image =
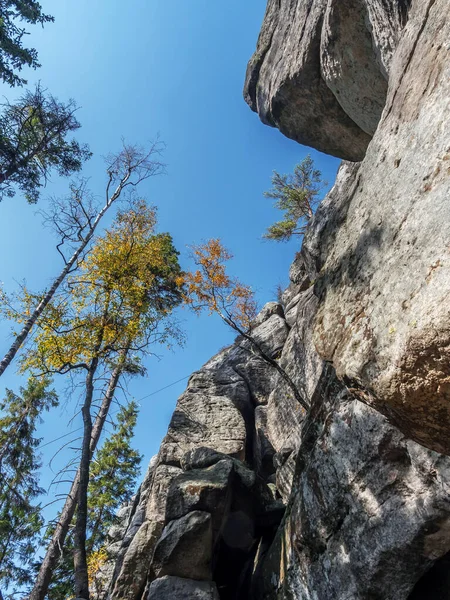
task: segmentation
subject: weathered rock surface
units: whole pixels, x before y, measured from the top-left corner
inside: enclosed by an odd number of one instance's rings
[[[169,575],[185,578],[192,578],[198,580],[212,580],[212,533],[211,514],[199,511],[192,511],[179,519],[169,522],[163,531],[155,549],[152,566],[154,574],[158,577]]]
[[[380,119],[386,98],[388,73],[393,54],[408,14],[409,0],[309,0],[269,0],[256,51],[248,65],[244,96],[251,108],[258,113],[264,123],[277,127],[284,134],[304,144],[348,160],[361,160]]]
[[[254,334],[267,353],[285,369],[310,408],[305,412],[276,370],[255,356],[243,338],[214,357],[192,377],[178,404],[163,443],[134,502],[121,512],[123,521],[111,531],[112,560],[101,576],[110,580],[107,600],[442,600],[449,597],[450,531],[450,388],[449,270],[450,80],[450,3],[440,0],[348,0],[270,0],[257,51],[248,68],[247,98],[263,119],[291,137],[352,160],[365,158],[360,164],[343,163],[335,185],[316,213],[290,271],[291,283],[283,295],[283,305],[269,302],[256,320]]]
[[[300,2],[269,2],[257,52],[250,63],[249,78],[259,95],[255,105],[264,119],[282,97],[283,110],[291,121],[296,118],[298,102],[309,102],[309,91],[300,83],[290,97],[283,90],[310,73],[302,54],[314,47],[313,23],[320,23],[320,50],[313,54],[320,65],[321,79],[332,90],[347,115],[373,138],[362,163],[352,168],[344,166],[333,191],[319,209],[314,241],[309,234],[304,244],[313,252],[317,274],[314,286],[314,300],[319,304],[313,342],[323,358],[335,366],[338,376],[359,392],[361,398],[383,412],[409,436],[437,451],[450,453],[450,328],[449,228],[450,120],[449,4],[443,0],[427,0],[423,2],[359,0]],[[303,136],[303,123],[291,123],[292,132],[281,119],[275,123],[283,133],[296,138]],[[288,323],[292,326],[299,298],[290,295],[286,312]],[[335,125],[335,113],[329,110],[321,115],[327,127]],[[266,50],[256,78],[253,64],[263,46]],[[317,128],[308,121],[307,127],[317,134]],[[321,143],[307,142],[322,150]]]
[[[450,5],[444,1],[415,3],[392,65],[388,100],[383,118],[361,166],[350,178],[348,193],[328,205],[327,222],[320,236],[320,273],[315,286],[319,307],[314,339],[320,354],[335,365],[338,376],[352,382],[351,387],[360,388],[361,397],[383,412],[408,435],[432,449],[446,453],[450,452],[450,259],[449,251],[450,213],[450,67],[448,41],[450,37]]]
[[[433,452],[408,439],[388,423],[378,412],[353,398],[340,383],[327,372],[324,387],[305,423],[294,483],[284,522],[266,558],[261,564],[255,598],[378,598],[386,600],[407,598],[415,583],[434,561],[450,551],[450,459]]]
[[[219,596],[215,584],[167,576],[156,580],[151,584],[149,593],[148,600],[219,600]]]

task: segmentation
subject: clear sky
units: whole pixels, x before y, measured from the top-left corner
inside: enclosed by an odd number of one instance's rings
[[[83,126],[77,137],[89,144],[95,156],[84,169],[94,193],[102,195],[104,178],[102,156],[119,148],[122,135],[127,141],[144,144],[158,133],[167,145],[165,156],[169,174],[145,183],[145,196],[159,207],[160,230],[170,232],[186,266],[186,245],[219,236],[236,257],[231,266],[234,274],[255,288],[260,304],[274,299],[277,284],[286,285],[289,266],[300,243],[298,239],[285,245],[261,240],[265,228],[279,217],[262,193],[269,188],[272,169],[288,173],[310,151],[261,123],[241,98],[247,61],[254,50],[265,8],[265,0],[229,0],[225,2],[206,0],[42,0],[43,10],[55,16],[56,22],[33,32],[26,41],[38,48],[42,69],[26,74],[31,85],[38,80],[60,100],[75,99],[81,107],[78,117]],[[50,232],[43,228],[35,206],[29,206],[21,196],[0,203],[0,278],[8,292],[15,290],[16,282],[24,280],[35,292],[45,287],[61,266]],[[217,317],[196,317],[182,311],[188,343],[173,353],[163,352],[161,360],[148,360],[148,377],[131,382],[130,391],[137,400],[190,374],[234,338]],[[144,455],[144,469],[150,457],[156,453],[167,428],[177,397],[185,388],[185,381],[143,400],[134,444]],[[74,400],[47,416],[41,430],[45,443],[66,432],[66,425],[74,410]],[[316,164],[329,182],[333,182],[339,161],[310,150]],[[45,208],[45,196],[65,193],[68,181],[56,179],[49,184],[40,207]],[[2,394],[5,386],[17,390],[21,382],[12,366],[0,381]],[[8,348],[10,325],[0,324],[0,347],[2,354]],[[58,448],[58,442],[43,447],[45,464]],[[0,93],[12,100],[19,92],[2,86]],[[46,486],[49,480],[46,467],[43,482]],[[77,418],[72,426],[79,427]]]

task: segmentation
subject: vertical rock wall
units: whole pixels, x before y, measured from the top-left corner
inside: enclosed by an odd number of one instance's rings
[[[255,325],[254,336],[288,373],[311,408],[305,413],[274,369],[255,356],[246,342],[239,339],[192,375],[175,411],[166,436],[133,504],[123,509],[123,522],[111,532],[111,559],[101,575],[108,600],[392,600],[442,600],[449,597],[450,499],[449,291],[450,51],[450,4],[444,0],[269,0],[257,50],[248,67],[245,95],[264,122],[303,143],[359,163],[343,163],[334,187],[317,211],[289,273],[291,282],[280,303],[266,304]]]

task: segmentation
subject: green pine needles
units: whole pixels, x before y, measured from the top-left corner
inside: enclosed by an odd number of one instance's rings
[[[53,17],[43,13],[40,3],[34,0],[0,0],[0,80],[11,86],[22,86],[28,82],[16,73],[24,67],[30,67],[35,69],[41,66],[38,60],[37,49],[24,47],[22,41],[27,32],[22,25],[25,23],[31,25],[39,24],[42,26],[46,23],[55,21]]]
[[[118,413],[114,432],[105,442],[94,458],[90,470],[90,478],[88,490],[88,518],[87,547],[88,553],[98,550],[104,545],[109,528],[116,522],[116,515],[119,508],[123,503],[130,501],[135,489],[138,476],[140,472],[140,465],[142,457],[131,445],[138,414],[138,405],[133,401],[121,407]]]
[[[264,196],[275,200],[274,207],[284,212],[283,219],[270,226],[263,237],[267,239],[287,242],[293,235],[304,235],[307,226],[314,214],[315,209],[319,201],[318,196],[327,183],[321,179],[321,172],[314,168],[314,163],[310,155],[307,155],[304,160],[295,167],[293,174],[280,175],[275,170],[272,177],[272,189],[264,193]]]
[[[13,598],[16,591],[31,583],[33,573],[31,568],[43,524],[40,505],[35,502],[43,491],[38,484],[40,460],[37,450],[40,440],[35,435],[41,414],[58,403],[58,398],[53,390],[49,391],[50,380],[31,378],[25,388],[20,388],[20,395],[7,389],[5,398],[0,404],[1,415],[0,420],[0,586],[4,598]]]

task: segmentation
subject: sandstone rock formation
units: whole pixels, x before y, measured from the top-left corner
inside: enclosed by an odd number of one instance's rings
[[[361,160],[380,119],[386,98],[388,75],[393,54],[408,15],[409,0],[269,0],[256,51],[248,66],[244,94],[247,102],[266,124],[279,128],[281,132],[299,142],[348,160]]]
[[[268,303],[259,315],[253,333],[266,350],[284,368],[310,407],[305,413],[277,372],[252,353],[247,341],[238,339],[192,376],[178,403],[166,436],[133,503],[121,511],[122,522],[111,531],[111,559],[101,574],[108,600],[448,600],[450,585],[450,296],[449,248],[450,192],[450,3],[442,0],[269,0],[256,54],[249,63],[246,86],[246,99],[265,121],[296,140],[359,163],[343,162],[333,189],[319,207],[290,270],[290,284],[279,303]]]

